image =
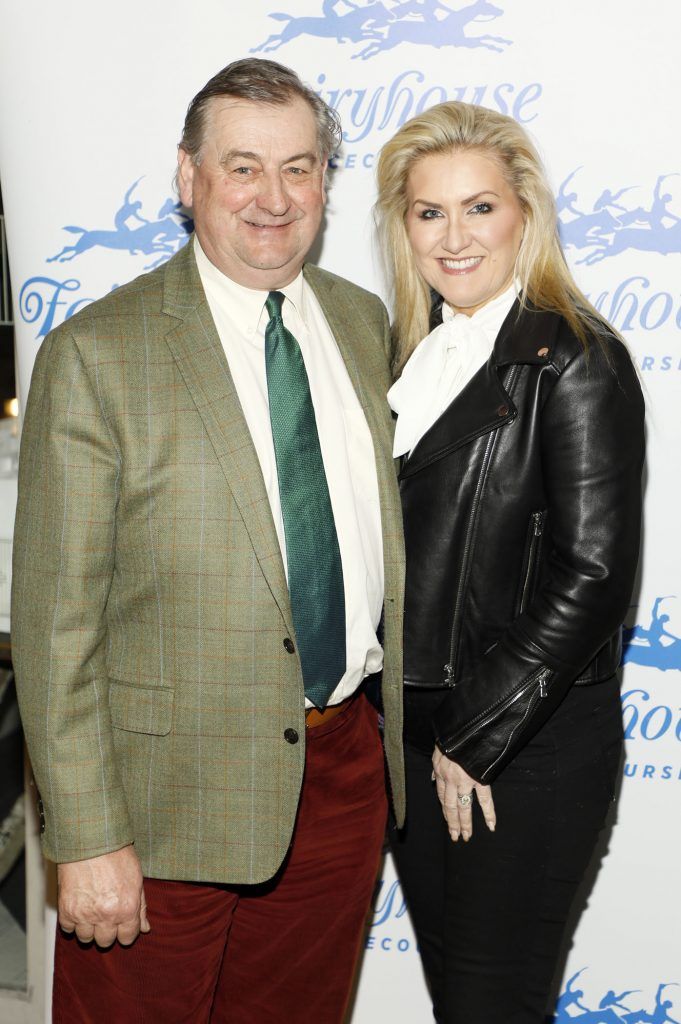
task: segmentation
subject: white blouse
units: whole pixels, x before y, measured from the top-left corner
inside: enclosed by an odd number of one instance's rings
[[[443,322],[421,341],[405,365],[400,377],[388,392],[388,400],[391,407],[398,415],[394,440],[393,456],[397,457],[410,452],[490,356],[500,329],[519,292],[518,282],[514,282],[508,289],[470,316],[455,312],[443,302]]]

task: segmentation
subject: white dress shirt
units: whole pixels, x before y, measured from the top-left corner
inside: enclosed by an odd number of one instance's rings
[[[447,304],[443,303],[443,322],[421,341],[405,365],[400,377],[388,393],[389,404],[398,415],[394,440],[394,458],[410,452],[490,356],[500,329],[518,294],[518,285],[515,281],[508,289],[470,316],[454,312]]]
[[[299,343],[307,372],[342,562],[346,618],[346,670],[328,703],[337,704],[353,693],[365,676],[381,669],[384,655],[376,634],[382,611],[384,591],[383,552],[378,486],[372,438],[365,417],[337,345],[316,298],[301,272],[293,282],[279,290],[286,296],[282,308],[283,321]],[[265,306],[268,292],[249,289],[224,276],[207,258],[195,236],[194,242],[197,265],[209,306],[230,367],[232,378],[259,459],[286,573],[287,569],[286,544],[269,410],[265,360],[265,329],[269,318]]]

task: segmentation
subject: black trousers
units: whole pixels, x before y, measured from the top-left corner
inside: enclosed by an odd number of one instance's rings
[[[623,730],[617,678],[599,684],[572,688],[554,716],[507,767],[492,786],[497,816],[496,832],[488,832],[476,801],[473,812],[473,836],[468,843],[450,841],[431,774],[433,741],[430,719],[443,691],[408,689],[404,698],[407,784],[407,823],[402,831],[391,829],[391,847],[416,934],[434,1006],[435,1019],[442,1024],[542,1024],[570,910],[613,799],[621,763]]]

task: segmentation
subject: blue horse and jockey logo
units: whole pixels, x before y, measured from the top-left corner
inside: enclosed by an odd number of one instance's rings
[[[669,179],[681,176],[677,173],[659,175],[648,203],[622,203],[622,198],[639,187],[628,185],[615,191],[604,189],[588,211],[580,207],[577,193],[572,190],[572,180],[582,167],[571,172],[560,186],[557,203],[561,239],[564,247],[590,251],[577,262],[591,265],[630,249],[663,254],[681,253],[681,218],[670,208],[674,201],[674,197],[668,186]]]
[[[141,178],[131,184],[114,214],[112,228],[91,229],[72,225],[65,226],[62,230],[79,237],[71,244],[65,243],[59,252],[46,258],[46,262],[59,264],[69,262],[92,250],[102,249],[124,252],[132,256],[150,257],[143,265],[143,270],[152,270],[169,259],[186,243],[193,229],[193,221],[176,199],[169,197],[162,202],[155,216],[146,216],[142,201],[134,197]],[[26,280],[19,293],[19,308],[22,319],[27,323],[36,325],[36,338],[43,338],[51,329],[70,317],[94,300],[95,296],[83,294],[81,278],[38,274]]]
[[[631,1004],[640,1003],[642,999],[632,999],[640,990],[628,990],[618,993],[613,989],[608,990],[600,1000],[596,1009],[586,1005],[584,991],[575,984],[585,969],[584,967],[569,979],[564,990],[558,998],[553,1024],[570,1024],[577,1021],[587,1024],[681,1024],[677,1017],[672,1017],[668,1012],[675,1007],[666,990],[673,986],[678,986],[677,982],[659,983],[654,999],[654,1004],[650,1010],[643,1008],[634,1008]]]
[[[91,229],[70,225],[64,226],[63,230],[80,236],[74,244],[65,244],[59,252],[47,258],[47,262],[67,262],[94,248],[126,251],[132,255],[142,254],[155,257],[144,266],[145,270],[153,269],[171,257],[187,240],[193,228],[193,221],[183,210],[179,201],[169,197],[164,201],[155,217],[150,219],[143,215],[143,202],[132,198],[142,178],[138,178],[128,189],[113,218],[113,228]]]
[[[353,0],[322,0],[321,16],[299,16],[281,12],[272,12],[268,17],[285,24],[280,32],[272,34],[250,52],[272,52],[303,35],[332,39],[338,43],[362,44],[352,58],[365,60],[405,43],[435,47],[485,48],[500,53],[512,43],[509,39],[488,34],[469,35],[466,30],[472,24],[496,19],[505,12],[489,0],[475,0],[458,7],[435,0],[399,0],[395,3],[372,0],[360,3]]]
[[[677,600],[675,594],[655,598],[648,625],[638,624],[625,628],[623,635],[623,663],[629,662],[666,671],[671,669],[681,671],[681,637],[676,636],[668,627],[670,620],[669,608],[673,607],[668,603]]]

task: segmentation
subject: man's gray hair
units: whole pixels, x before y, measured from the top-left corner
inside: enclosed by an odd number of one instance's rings
[[[201,150],[205,137],[207,113],[211,99],[218,97],[230,97],[273,105],[283,105],[298,97],[308,103],[316,120],[319,156],[323,161],[329,158],[340,146],[342,134],[339,116],[314,91],[305,85],[294,71],[274,61],[256,58],[247,58],[230,63],[207,82],[192,100],[187,111],[180,146],[197,166],[201,160]]]

